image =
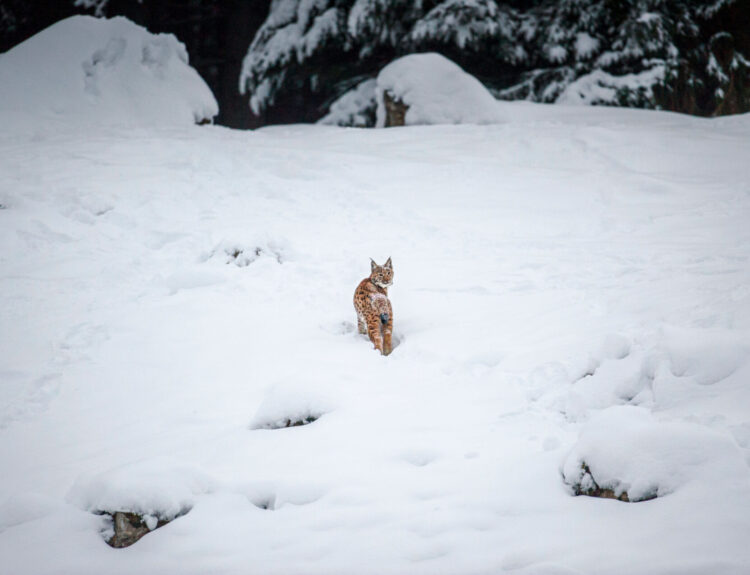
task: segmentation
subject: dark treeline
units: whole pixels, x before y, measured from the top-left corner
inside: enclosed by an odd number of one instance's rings
[[[313,122],[326,115],[332,103],[368,86],[381,68],[396,57],[415,52],[436,51],[453,60],[482,81],[498,98],[551,102],[575,98],[590,104],[663,109],[704,116],[750,112],[750,0],[368,0],[275,0],[37,0],[0,0],[0,51],[4,51],[60,19],[79,13],[126,17],[152,31],[173,33],[187,46],[191,62],[215,94],[221,110],[217,123],[239,128],[251,128],[270,123]],[[358,114],[373,118],[372,94]]]

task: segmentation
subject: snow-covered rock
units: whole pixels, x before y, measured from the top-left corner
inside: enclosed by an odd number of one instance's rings
[[[600,411],[584,426],[577,441],[564,462],[562,471],[565,482],[581,495],[601,490],[611,490],[615,498],[624,496],[625,500],[640,501],[669,494],[692,482],[709,489],[720,484],[724,490],[734,485],[747,485],[750,474],[743,460],[742,453],[730,436],[713,431],[705,426],[683,421],[659,421],[645,408],[627,406],[615,406]]]
[[[320,384],[310,384],[306,385],[302,382],[285,381],[272,386],[267,392],[252,420],[250,425],[250,429],[276,429],[304,425],[313,422],[332,409],[331,401],[319,391]]]
[[[377,112],[377,127],[387,126],[386,96],[408,107],[404,119],[404,125],[437,124],[489,124],[505,121],[500,105],[478,80],[465,72],[455,63],[436,53],[425,53],[405,56],[394,61],[381,70],[376,80]]]
[[[210,476],[194,466],[184,464],[169,457],[157,457],[118,467],[104,472],[81,475],[70,490],[67,498],[69,502],[86,511],[98,513],[131,512],[146,518],[154,518],[170,520],[186,512],[192,508],[198,495],[208,493],[215,489],[216,483]]]
[[[124,18],[100,19],[87,16],[74,16],[53,25],[0,56],[0,123],[4,130],[24,132],[61,124],[75,126],[115,125],[142,126],[190,124],[211,120],[218,112],[218,105],[208,86],[189,64],[186,48],[172,34],[154,34]]]

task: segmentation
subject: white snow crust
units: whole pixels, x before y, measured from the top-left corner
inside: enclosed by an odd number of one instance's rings
[[[383,95],[386,91],[409,107],[405,117],[405,125],[444,124],[489,124],[505,121],[506,117],[502,110],[501,105],[477,79],[463,71],[459,66],[438,53],[423,53],[404,56],[392,62],[382,69],[376,78],[377,116],[377,127],[385,126],[385,110]]]
[[[750,123],[747,116],[712,120],[633,110],[505,103],[503,123],[406,127],[400,130],[355,130],[321,126],[286,126],[243,133],[211,126],[79,124],[23,115],[0,132],[0,571],[15,575],[118,574],[481,575],[496,573],[607,575],[735,575],[750,572],[750,191]],[[393,305],[395,349],[383,358],[357,330],[352,294],[374,260],[394,263]],[[96,513],[124,508],[174,520],[124,551],[105,544],[106,520]],[[600,482],[657,499],[635,503],[572,496],[571,487],[584,459]],[[14,75],[15,84],[42,82],[28,65]],[[320,416],[310,425],[282,428],[288,419]],[[2,99],[0,115],[11,118],[10,100]]]
[[[53,25],[0,56],[0,124],[10,132],[55,129],[61,124],[82,126],[107,125],[143,126],[191,124],[211,119],[218,114],[218,105],[208,86],[188,63],[188,55],[183,45],[171,34],[154,34],[122,17],[104,19],[85,16],[74,16]]]

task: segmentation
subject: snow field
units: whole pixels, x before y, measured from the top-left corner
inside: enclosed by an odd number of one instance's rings
[[[34,137],[0,134],[0,237],[4,304],[0,310],[1,405],[0,555],[8,573],[301,573],[599,573],[741,573],[750,569],[750,399],[748,390],[750,307],[747,216],[750,198],[746,119],[721,123],[656,113],[511,104],[502,107],[508,122],[496,125],[419,127],[373,131],[297,126],[239,133],[215,127],[102,128],[94,132],[39,128]],[[385,359],[357,332],[351,294],[374,260],[392,256],[396,274],[391,294],[398,347]],[[665,496],[638,504],[573,496],[564,479],[584,457],[592,470],[624,485],[657,485]],[[120,507],[177,519],[124,550],[112,550],[102,541],[107,521],[91,512]],[[308,426],[270,429],[308,413],[320,417]]]

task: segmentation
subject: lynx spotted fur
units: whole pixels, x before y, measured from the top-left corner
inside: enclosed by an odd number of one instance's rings
[[[382,267],[371,260],[371,275],[360,282],[354,293],[354,305],[357,315],[359,333],[368,335],[375,348],[379,350],[382,355],[389,355],[392,350],[392,338],[393,314],[387,291],[388,287],[392,285],[393,279],[393,269],[390,257]]]

